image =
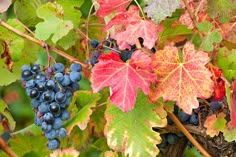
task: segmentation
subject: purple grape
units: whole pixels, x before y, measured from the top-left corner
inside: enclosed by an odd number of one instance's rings
[[[59,144],[59,140],[55,139],[51,139],[53,140],[49,140],[47,146],[49,150],[54,150],[58,148],[59,148],[60,142]]]
[[[69,76],[71,81],[73,82],[77,82],[81,80],[81,76],[80,72],[78,72],[72,71]]]

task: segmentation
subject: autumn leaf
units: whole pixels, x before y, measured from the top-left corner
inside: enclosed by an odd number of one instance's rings
[[[136,103],[134,109],[126,113],[124,113],[118,108],[114,106],[109,103],[105,112],[105,117],[107,122],[105,128],[104,133],[107,139],[108,146],[116,151],[122,151],[124,156],[135,157],[155,157],[159,153],[159,149],[155,146],[161,142],[161,138],[159,133],[152,130],[152,127],[162,127],[166,126],[167,122],[166,117],[167,115],[165,110],[161,107],[155,104],[151,103],[147,96],[140,92],[139,92]],[[164,113],[166,114],[159,114]]]
[[[226,141],[229,142],[236,141],[236,128],[232,126],[232,123],[230,122],[228,122],[224,130],[223,129],[223,134],[225,138]]]
[[[171,16],[174,11],[178,8],[180,7],[180,0],[152,0],[151,2],[147,0],[146,1],[146,2],[148,1],[147,5],[144,9],[148,16],[152,18],[155,22],[157,24],[163,20],[168,16]]]
[[[119,55],[113,52],[109,54],[104,54],[100,56],[99,61],[92,70],[92,77],[91,79],[93,92],[97,92],[102,89],[106,87],[111,87],[111,93],[110,98],[111,102],[125,112],[131,110],[134,106],[136,99],[136,89],[141,88],[144,93],[147,94],[149,93],[149,87],[151,82],[155,80],[155,75],[150,72],[151,59],[148,55],[143,53],[139,50],[134,52],[129,62],[127,63],[123,62],[119,57]]]
[[[232,91],[230,95],[230,101],[229,105],[230,109],[230,114],[232,125],[235,129],[236,127],[236,81],[234,80],[232,84]]]
[[[60,150],[62,149],[57,149],[50,154],[50,157],[78,157],[80,153],[75,149],[73,148],[65,148],[67,149],[64,149]]]
[[[125,31],[118,32],[114,35],[112,37],[117,40],[117,44],[118,44],[120,49],[130,48],[129,44],[131,45],[135,44],[138,38],[141,37],[144,39],[144,46],[145,46],[150,49],[154,46],[157,39],[157,27],[152,21],[142,20],[141,21],[132,25],[133,24],[131,24],[127,26]]]
[[[209,61],[208,54],[201,51],[197,51],[194,49],[194,45],[189,42],[185,44],[181,54],[179,53],[177,47],[171,46],[165,46],[164,50],[160,50],[156,52],[152,59],[152,65],[154,68],[155,72],[160,78],[156,86],[156,90],[150,96],[153,101],[156,101],[159,97],[163,97],[165,100],[169,100],[176,101],[177,105],[186,113],[191,114],[193,109],[198,107],[199,103],[197,97],[203,98],[207,98],[211,96],[213,91],[213,82],[211,79],[211,74],[209,70],[205,66]]]
[[[114,26],[115,25],[120,25],[127,26],[129,24],[134,24],[139,22],[143,19],[139,16],[139,8],[135,6],[131,5],[128,10],[127,12],[126,10],[118,13],[108,22],[105,28],[105,31]]]
[[[209,135],[211,137],[218,136],[221,130],[222,132],[225,128],[226,124],[225,116],[227,116],[222,112],[223,113],[219,113],[216,117],[216,114],[214,114],[208,117],[207,118],[204,124],[204,128],[205,127],[207,128],[206,132],[208,136]]]
[[[104,17],[104,16],[108,15],[114,11],[122,11],[126,10],[126,8],[131,1],[132,0],[111,0],[113,1],[107,0],[98,0],[99,5],[100,5],[98,10],[97,11],[96,15],[100,17]]]
[[[12,0],[1,0],[0,11],[0,13],[4,13],[3,12],[7,11],[7,10],[10,6],[12,2],[10,1]]]

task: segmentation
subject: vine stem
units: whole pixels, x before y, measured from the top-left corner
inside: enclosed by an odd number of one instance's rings
[[[134,0],[134,1],[137,5],[142,14],[143,18],[146,19],[145,16],[145,15],[140,5],[137,1],[138,0]]]
[[[167,112],[169,117],[171,118],[171,119],[176,125],[180,130],[189,140],[205,157],[213,157],[197,142],[196,140],[189,132],[182,124],[178,119],[173,113]]]
[[[18,156],[6,143],[3,139],[4,138],[0,137],[0,148],[5,152],[11,157],[18,157]]]
[[[39,45],[45,48],[44,45],[45,47],[45,42],[30,36],[16,29],[4,22],[0,19],[0,25],[4,27],[18,35]],[[67,59],[71,62],[73,62],[81,64],[83,68],[87,68],[88,66],[88,65],[80,61],[76,58],[75,58],[56,48],[48,45],[48,49],[55,52],[57,54]]]

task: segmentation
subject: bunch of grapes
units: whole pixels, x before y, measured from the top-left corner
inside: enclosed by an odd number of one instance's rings
[[[70,99],[75,91],[79,89],[79,85],[78,83],[81,79],[81,75],[82,65],[75,63],[71,64],[70,68],[70,72],[65,72],[65,68],[63,64],[57,63],[43,71],[37,63],[31,66],[27,65],[22,66],[21,71],[22,69],[21,77],[22,83],[26,90],[27,95],[31,98],[31,105],[34,110],[35,114],[35,125],[40,126],[45,136],[48,140],[48,149],[53,150],[57,149],[60,145],[59,138],[64,138],[67,134],[66,130],[63,126],[63,121],[69,119],[69,112],[66,110],[70,103]]]

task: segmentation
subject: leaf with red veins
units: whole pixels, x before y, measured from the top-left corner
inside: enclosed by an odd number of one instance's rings
[[[96,2],[98,2],[100,6],[99,7],[97,11],[96,15],[100,17],[106,17],[104,16],[108,15],[114,11],[120,12],[121,11],[125,11],[127,6],[128,6],[131,1],[132,0],[111,0],[113,1],[109,0],[99,0]]]
[[[154,102],[160,97],[164,97],[164,100],[169,100],[176,101],[177,105],[186,113],[191,114],[193,108],[198,108],[199,104],[197,97],[202,98],[207,98],[211,96],[213,91],[213,82],[211,79],[211,73],[205,66],[210,60],[207,53],[200,51],[195,51],[193,43],[187,42],[182,50],[182,54],[180,57],[177,47],[171,46],[165,46],[164,50],[160,50],[156,52],[152,59],[152,65],[156,74],[160,77],[157,84],[156,83],[156,88],[154,92],[149,96]],[[182,62],[180,59],[182,56]]]
[[[129,24],[134,24],[140,22],[142,19],[139,14],[139,8],[135,6],[132,5],[130,6],[128,11],[123,11],[116,14],[108,23],[105,28],[105,31],[114,26],[115,25],[122,25],[127,26]]]
[[[137,94],[136,91],[137,88],[141,88],[143,92],[147,95],[150,89],[149,87],[151,82],[155,81],[155,75],[151,72],[150,68],[151,62],[151,58],[146,54],[138,50],[133,53],[131,58],[128,63],[123,62],[116,53],[113,52],[109,54],[104,54],[100,56],[99,61],[92,69],[92,74],[91,79],[93,92],[97,92],[102,89],[106,87],[111,87],[111,94],[110,99],[112,103],[120,108],[124,112],[131,110],[134,106],[136,99]]]
[[[127,26],[125,31],[118,32],[113,36],[112,37],[117,40],[117,44],[118,44],[120,49],[130,48],[129,44],[131,45],[135,44],[138,38],[141,37],[144,39],[144,46],[145,46],[150,49],[154,46],[157,39],[157,27],[152,21],[142,20],[140,22],[132,25],[131,24]]]
[[[204,124],[204,128],[205,127],[207,128],[206,133],[208,135],[211,137],[218,136],[220,132],[220,131],[224,131],[224,130],[226,126],[226,122],[225,117],[226,115],[222,112],[223,113],[219,113],[216,117],[216,114],[214,114],[208,117],[207,118]]]

